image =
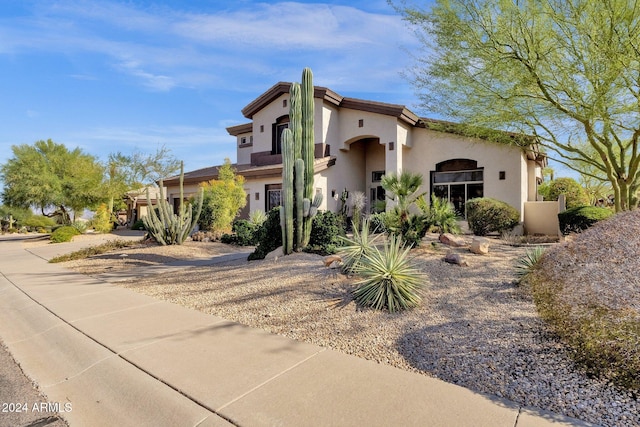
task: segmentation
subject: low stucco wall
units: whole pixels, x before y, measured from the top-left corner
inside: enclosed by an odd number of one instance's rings
[[[556,201],[550,201],[546,202],[524,202],[524,223],[525,233],[529,235],[536,235],[534,234],[555,236],[560,234],[558,217],[559,209],[559,203]]]

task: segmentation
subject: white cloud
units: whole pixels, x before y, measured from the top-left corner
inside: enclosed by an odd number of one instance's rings
[[[25,51],[35,50],[68,54],[81,53],[97,53],[106,56],[117,71],[134,77],[146,88],[156,91],[166,91],[179,87],[195,88],[236,85],[247,87],[258,77],[274,82],[288,79],[293,71],[296,79],[302,67],[307,66],[328,71],[323,77],[326,82],[344,82],[343,87],[351,84],[384,86],[384,79],[398,79],[398,72],[408,65],[407,54],[401,51],[401,46],[416,46],[412,33],[404,22],[388,8],[387,13],[368,12],[354,7],[312,3],[283,2],[277,3],[236,3],[221,11],[195,13],[160,7],[135,7],[128,3],[102,2],[88,0],[64,1],[42,2],[36,16],[9,22],[0,20],[0,51]],[[245,84],[238,85],[238,79],[245,79]]]

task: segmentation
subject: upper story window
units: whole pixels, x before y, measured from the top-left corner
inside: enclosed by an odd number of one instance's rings
[[[253,136],[251,135],[247,137],[241,137],[240,140],[240,144],[241,146],[245,145],[249,145],[253,143]]]
[[[272,136],[272,149],[271,154],[282,154],[282,137],[283,131],[289,127],[289,115],[279,117],[276,121],[272,126],[273,131]]]

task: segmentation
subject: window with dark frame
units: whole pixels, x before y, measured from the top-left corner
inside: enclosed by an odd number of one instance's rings
[[[385,173],[385,171],[373,171],[372,174],[372,182],[380,182]]]
[[[273,125],[272,142],[272,149],[271,154],[273,155],[282,153],[282,137],[284,130],[289,127],[289,115],[280,117]]]

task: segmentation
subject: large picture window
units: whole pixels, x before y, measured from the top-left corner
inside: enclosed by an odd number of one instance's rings
[[[458,215],[462,217],[466,217],[465,205],[467,200],[478,197],[483,197],[484,193],[483,179],[484,172],[482,168],[478,168],[476,161],[465,159],[454,159],[437,164],[436,171],[431,171],[431,193],[437,197],[450,201],[453,205]]]

